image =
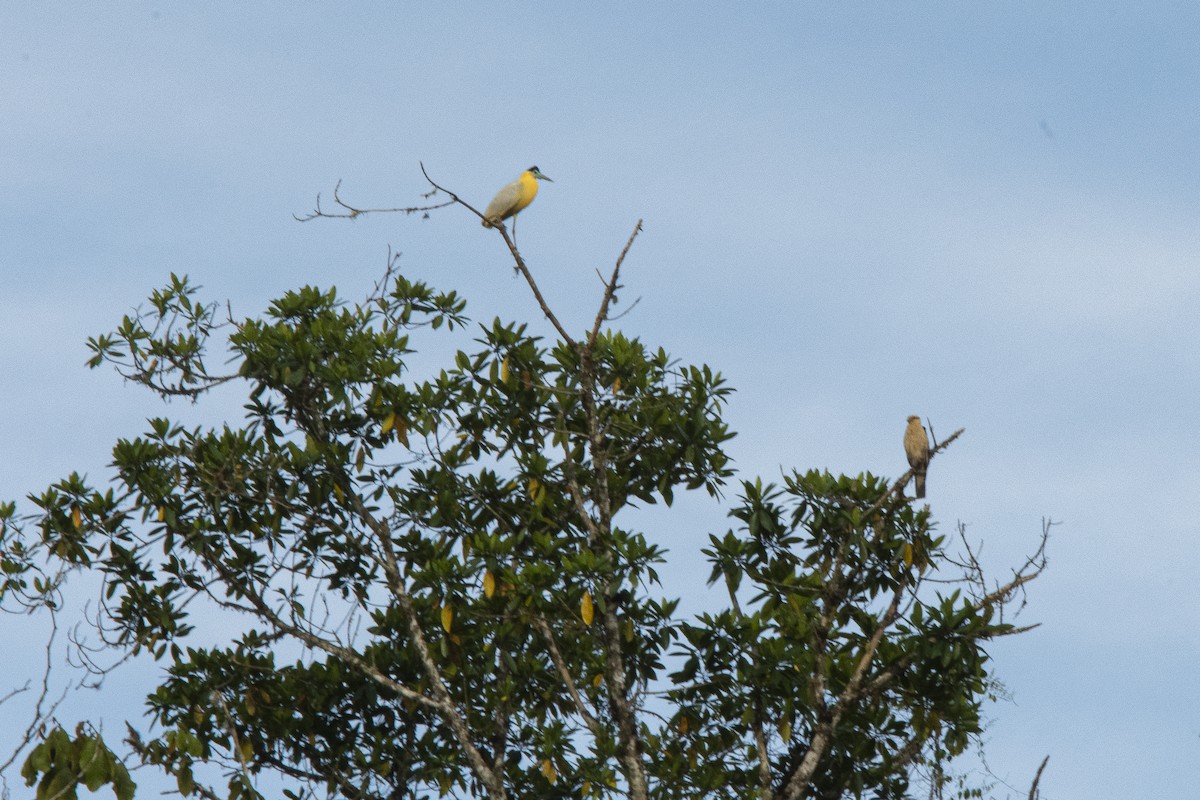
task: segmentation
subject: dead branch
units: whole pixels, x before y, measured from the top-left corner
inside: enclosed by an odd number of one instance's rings
[[[643,221],[639,218],[630,237],[616,260],[611,276],[606,283],[603,297],[588,340],[590,345],[595,343],[601,326],[608,317],[608,309],[615,296],[615,291],[619,286],[618,282],[620,270],[624,260],[638,235],[642,230]]]
[[[361,216],[372,213],[403,213],[409,215],[420,212],[426,214],[430,211],[446,207],[458,202],[456,198],[443,203],[425,206],[381,208],[358,208],[350,205],[343,200],[340,195],[340,187],[342,182],[339,178],[333,192],[334,202],[345,212],[325,212],[321,206],[321,194],[317,195],[314,211],[304,215],[293,214],[294,219],[300,222],[305,222],[320,218],[330,219],[334,218],[355,219]],[[429,197],[433,196],[437,192],[432,192],[424,196]]]

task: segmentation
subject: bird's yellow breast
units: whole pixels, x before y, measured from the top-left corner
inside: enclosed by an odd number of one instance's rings
[[[514,214],[519,212],[528,206],[534,199],[538,192],[538,181],[530,171],[524,171],[519,178],[520,189],[520,193],[512,213]]]

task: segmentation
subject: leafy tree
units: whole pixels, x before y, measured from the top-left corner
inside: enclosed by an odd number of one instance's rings
[[[1043,568],[1040,553],[1002,585],[988,584],[974,559],[955,560],[930,517],[902,494],[908,480],[793,471],[779,485],[743,480],[728,513],[735,523],[705,548],[722,608],[695,616],[655,593],[667,553],[662,532],[632,529],[629,509],[672,500],[677,490],[733,491],[722,410],[731,388],[708,366],[681,366],[664,351],[608,327],[621,267],[639,224],[604,286],[597,316],[585,330],[573,333],[550,310],[507,229],[498,232],[556,334],[551,342],[510,321],[471,326],[461,297],[389,271],[364,301],[348,304],[331,289],[306,287],[280,297],[261,318],[223,319],[186,278],[175,277],[112,333],[91,340],[91,365],[112,364],[123,376],[163,396],[204,402],[217,385],[236,384],[246,397],[244,419],[208,429],[152,418],[142,436],[117,441],[107,488],[73,474],[32,498],[37,512],[19,518],[13,503],[2,506],[3,602],[52,607],[73,570],[103,576],[97,630],[120,655],[148,653],[163,665],[162,681],[149,695],[150,733],[129,729],[127,757],[166,771],[184,796],[255,798],[263,774],[275,775],[287,797],[690,798],[904,798],[917,770],[960,754],[981,731],[981,706],[991,682],[986,644],[1016,630],[1002,619],[1004,606]],[[22,774],[43,799],[109,784],[120,800],[134,795],[128,772],[93,728],[80,727],[73,738],[57,727],[30,748]],[[408,368],[417,339],[471,331],[475,338],[443,370],[423,378]],[[197,643],[193,620],[215,613],[235,616],[234,633],[216,646]],[[232,353],[237,371],[222,375],[210,365]]]

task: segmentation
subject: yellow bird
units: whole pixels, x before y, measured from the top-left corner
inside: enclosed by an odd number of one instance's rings
[[[532,202],[538,193],[538,180],[553,182],[549,177],[540,172],[537,166],[532,166],[515,180],[504,187],[499,191],[486,208],[482,225],[487,228],[499,225],[502,220],[515,216]]]
[[[915,498],[925,498],[926,474],[929,459],[929,441],[925,430],[920,421],[920,416],[913,415],[908,417],[903,441],[907,459],[912,469],[915,481]]]

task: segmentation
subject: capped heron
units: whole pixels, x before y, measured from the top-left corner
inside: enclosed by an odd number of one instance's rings
[[[530,204],[538,193],[538,180],[553,182],[549,177],[540,172],[537,166],[532,166],[515,180],[504,187],[497,193],[485,210],[482,225],[487,228],[497,226],[503,220],[516,215]]]

